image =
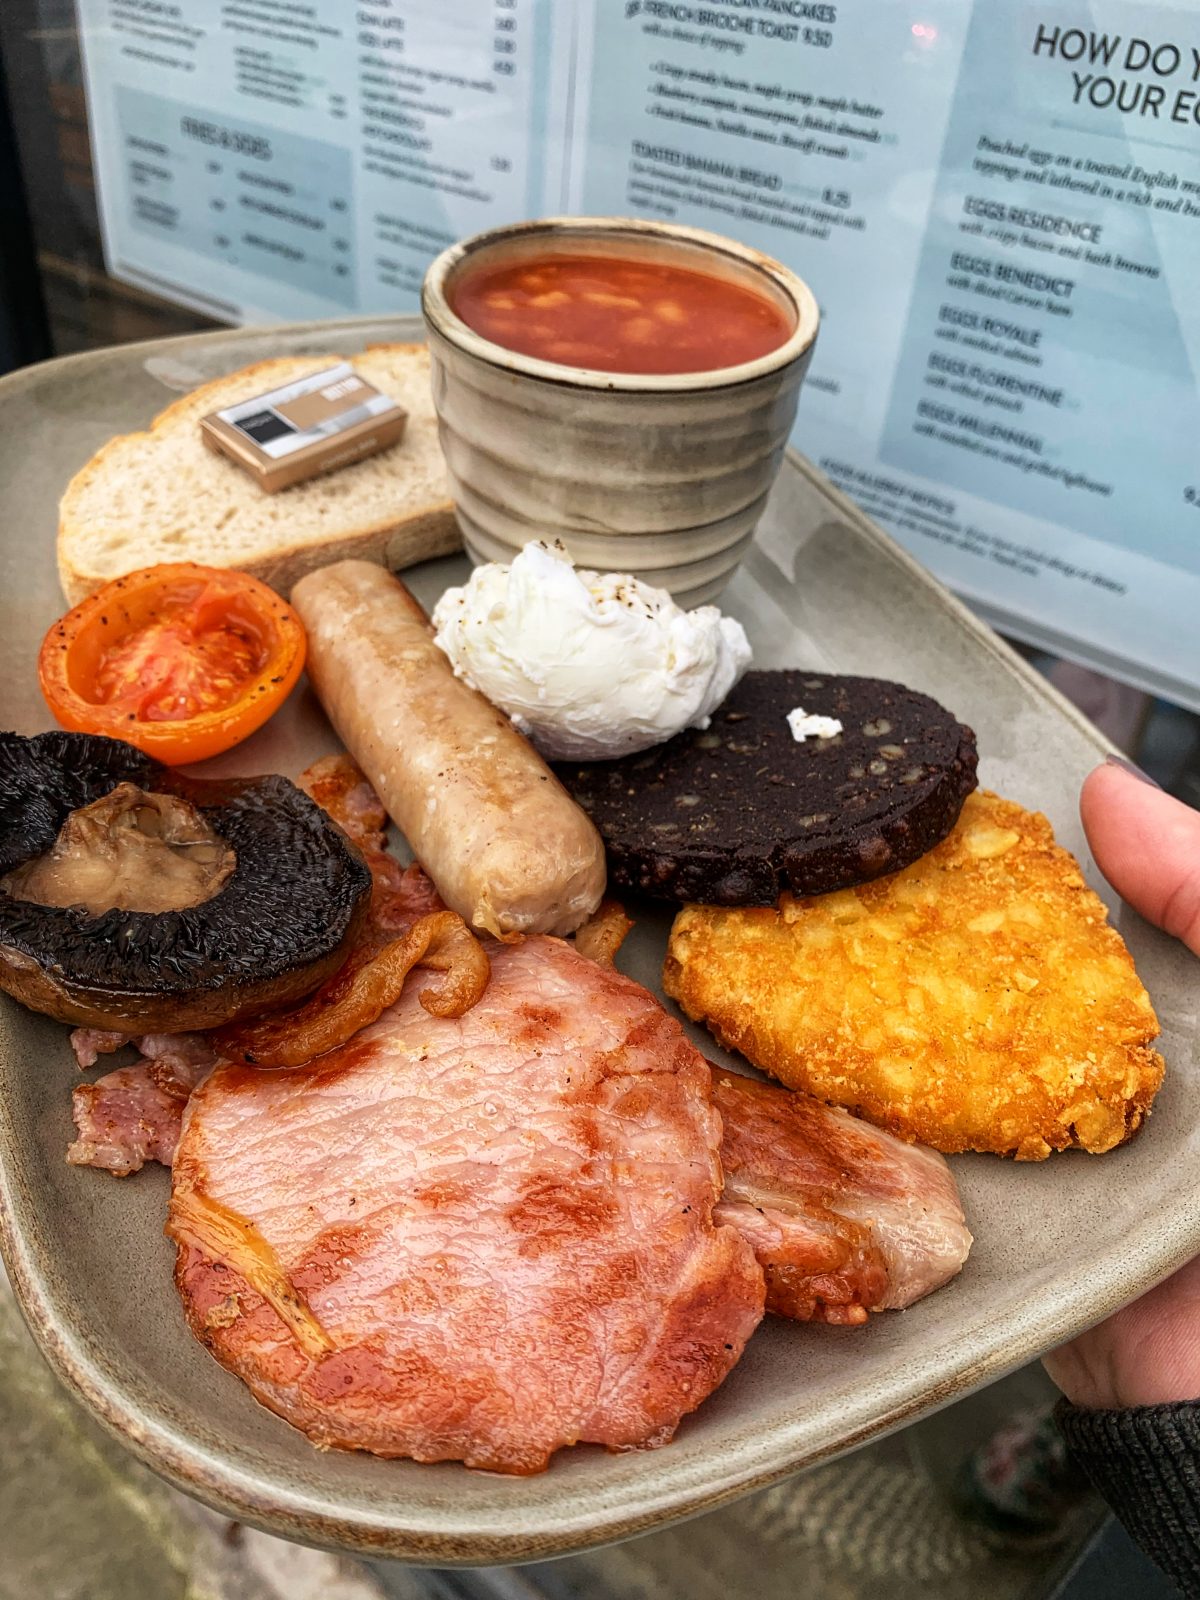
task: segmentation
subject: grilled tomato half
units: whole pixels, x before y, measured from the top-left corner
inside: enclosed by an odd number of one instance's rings
[[[38,666],[41,689],[58,723],[72,731],[119,737],[169,766],[197,762],[227,750],[257,730],[282,705],[303,669],[307,645],[303,625],[294,610],[264,583],[242,572],[183,562],[151,566],[112,580],[53,625],[42,643]]]

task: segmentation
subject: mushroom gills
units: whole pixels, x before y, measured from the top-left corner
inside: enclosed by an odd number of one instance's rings
[[[209,1029],[296,1004],[340,969],[357,942],[368,911],[372,878],[357,849],[314,802],[285,777],[201,781],[166,769],[129,745],[97,735],[55,732],[29,738],[0,732],[0,987],[34,1010],[75,1025],[132,1033]]]
[[[68,814],[51,849],[5,875],[0,884],[14,899],[50,906],[78,906],[97,916],[110,909],[150,912],[176,911],[202,904],[218,893],[234,872],[237,857],[190,802],[178,796],[148,791],[125,781],[101,798]]]

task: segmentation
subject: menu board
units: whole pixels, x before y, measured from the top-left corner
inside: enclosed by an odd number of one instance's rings
[[[79,0],[107,259],[112,273],[232,321],[413,310],[426,263],[453,239],[520,217],[563,212],[658,217],[727,232],[783,260],[807,279],[821,304],[822,332],[800,404],[794,443],[942,577],[1008,630],[1200,708],[1200,0],[1170,7],[1115,0],[1063,4],[954,0],[304,0],[217,0],[203,12],[148,0]]]
[[[77,0],[106,260],[112,274],[229,321],[299,320],[415,306],[428,260],[463,235],[540,210],[558,142],[549,135],[552,0],[211,0],[202,7],[151,0]]]

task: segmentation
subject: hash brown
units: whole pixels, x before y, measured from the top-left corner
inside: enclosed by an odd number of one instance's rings
[[[1163,1059],[1149,1047],[1159,1030],[1151,1002],[1101,900],[1085,883],[1076,860],[1055,842],[1047,819],[985,790],[968,797],[954,830],[919,862],[872,883],[815,898],[782,897],[777,907],[729,909],[689,904],[674,919],[663,984],[691,1018],[704,1022],[720,1042],[787,1084],[849,1109],[909,1140],[919,1140],[943,1152],[987,1151],[1035,1161],[1073,1145],[1099,1154],[1125,1142],[1143,1122],[1163,1076]]]

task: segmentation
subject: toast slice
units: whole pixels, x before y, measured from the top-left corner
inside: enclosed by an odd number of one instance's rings
[[[272,358],[218,378],[181,397],[155,418],[148,431],[113,437],[71,480],[61,500],[57,550],[60,581],[72,606],[115,576],[158,562],[188,560],[246,570],[286,596],[297,579],[313,569],[350,556],[398,568],[458,549],[460,542],[432,404],[428,350],[420,344],[375,345],[354,356],[321,355]],[[343,361],[406,408],[409,418],[403,440],[380,454],[270,496],[240,467],[204,446],[199,427],[201,416]]]

